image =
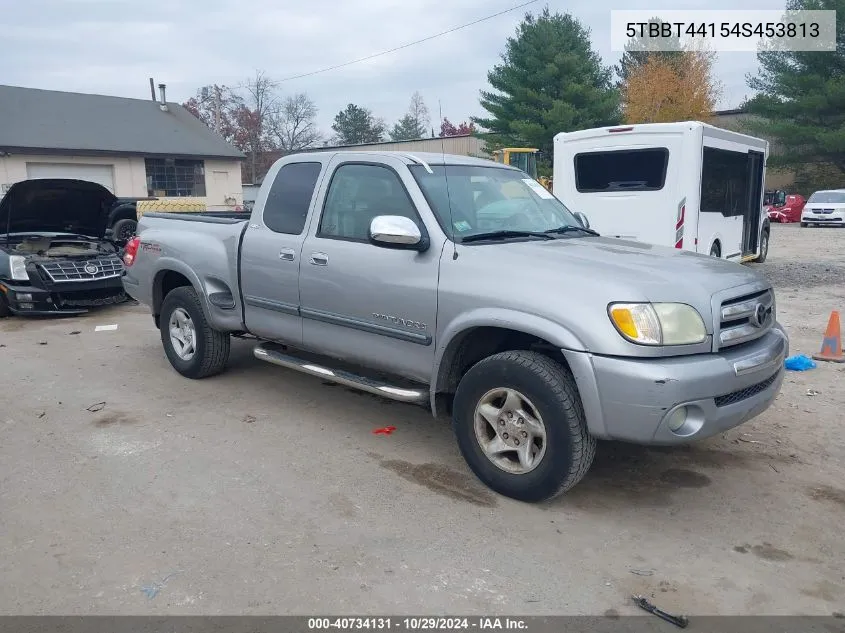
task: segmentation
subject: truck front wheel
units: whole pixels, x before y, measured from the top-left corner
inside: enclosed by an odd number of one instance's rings
[[[479,479],[496,492],[522,501],[537,502],[557,496],[575,486],[587,472],[595,456],[596,440],[587,431],[583,409],[574,379],[562,365],[541,354],[527,351],[508,351],[491,356],[474,365],[461,379],[454,399],[453,423],[459,447],[467,463]]]
[[[196,292],[192,287],[182,285],[167,294],[162,304],[160,319],[160,330],[162,343],[167,357],[174,369],[185,377],[196,379],[208,377],[222,372],[228,360],[230,349],[230,335],[212,329],[206,318]]]

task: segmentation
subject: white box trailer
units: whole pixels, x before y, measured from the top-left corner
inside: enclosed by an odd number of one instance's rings
[[[763,210],[765,168],[769,150],[768,141],[698,122],[677,122],[606,127],[559,134],[554,137],[554,194],[574,211],[584,212],[593,229],[604,235],[679,248],[735,261],[764,261],[768,253],[769,221]]]

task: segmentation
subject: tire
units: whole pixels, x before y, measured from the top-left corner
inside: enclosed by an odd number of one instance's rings
[[[175,289],[168,293],[163,301],[160,319],[161,340],[168,359],[175,370],[183,376],[193,379],[200,379],[221,373],[225,368],[230,352],[230,335],[214,330],[208,323],[195,290],[187,285]],[[193,352],[188,358],[182,358],[174,345],[171,335],[170,325],[171,319],[184,315],[188,317],[193,333],[191,337]]]
[[[714,243],[711,248],[710,251],[709,255],[712,257],[721,258],[721,250],[720,246],[718,242],[714,242]]]
[[[8,301],[4,293],[0,292],[0,318],[5,318],[11,315],[11,312],[9,306]]]
[[[115,223],[112,228],[112,239],[117,242],[126,242],[134,236],[137,228],[137,221],[132,219],[122,219]]]
[[[475,475],[491,489],[505,496],[528,502],[537,502],[552,498],[570,489],[580,481],[589,469],[595,455],[596,439],[587,432],[584,412],[574,379],[566,368],[549,358],[538,353],[525,351],[508,351],[491,356],[474,365],[462,378],[456,392],[453,410],[453,426],[462,455]],[[545,431],[545,440],[541,454],[535,441],[523,445],[538,451],[532,469],[522,473],[509,472],[495,463],[483,450],[477,427],[477,419],[484,432],[501,442],[507,436],[511,443],[518,443],[519,429],[531,429],[530,425],[516,426],[522,418],[518,413],[511,423],[499,419],[497,428],[480,416],[476,418],[476,409],[490,394],[506,390],[516,391],[525,398],[519,411],[524,414],[533,408]],[[516,461],[517,449],[509,448],[508,458]],[[514,468],[524,469],[517,460]],[[514,431],[509,437],[505,429]]]
[[[764,231],[761,233],[760,248],[760,256],[756,260],[757,263],[764,263],[767,258],[769,247],[769,242],[770,236],[769,231]]]

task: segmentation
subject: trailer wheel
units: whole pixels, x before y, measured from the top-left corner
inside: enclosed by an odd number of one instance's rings
[[[717,240],[712,246],[709,253],[711,257],[721,258],[721,250],[719,242]]]
[[[760,256],[756,259],[757,263],[763,263],[766,261],[769,248],[769,231],[764,231],[761,233],[760,244]]]

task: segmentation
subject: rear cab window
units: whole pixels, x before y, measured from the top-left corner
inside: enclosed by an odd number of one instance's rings
[[[662,147],[602,151],[578,153],[574,157],[574,166],[576,190],[580,193],[590,193],[624,191],[660,191],[665,185],[669,156],[669,148]]]
[[[285,234],[298,235],[302,233],[322,167],[320,162],[287,163],[278,172],[268,193],[263,212],[263,222],[272,231]]]

